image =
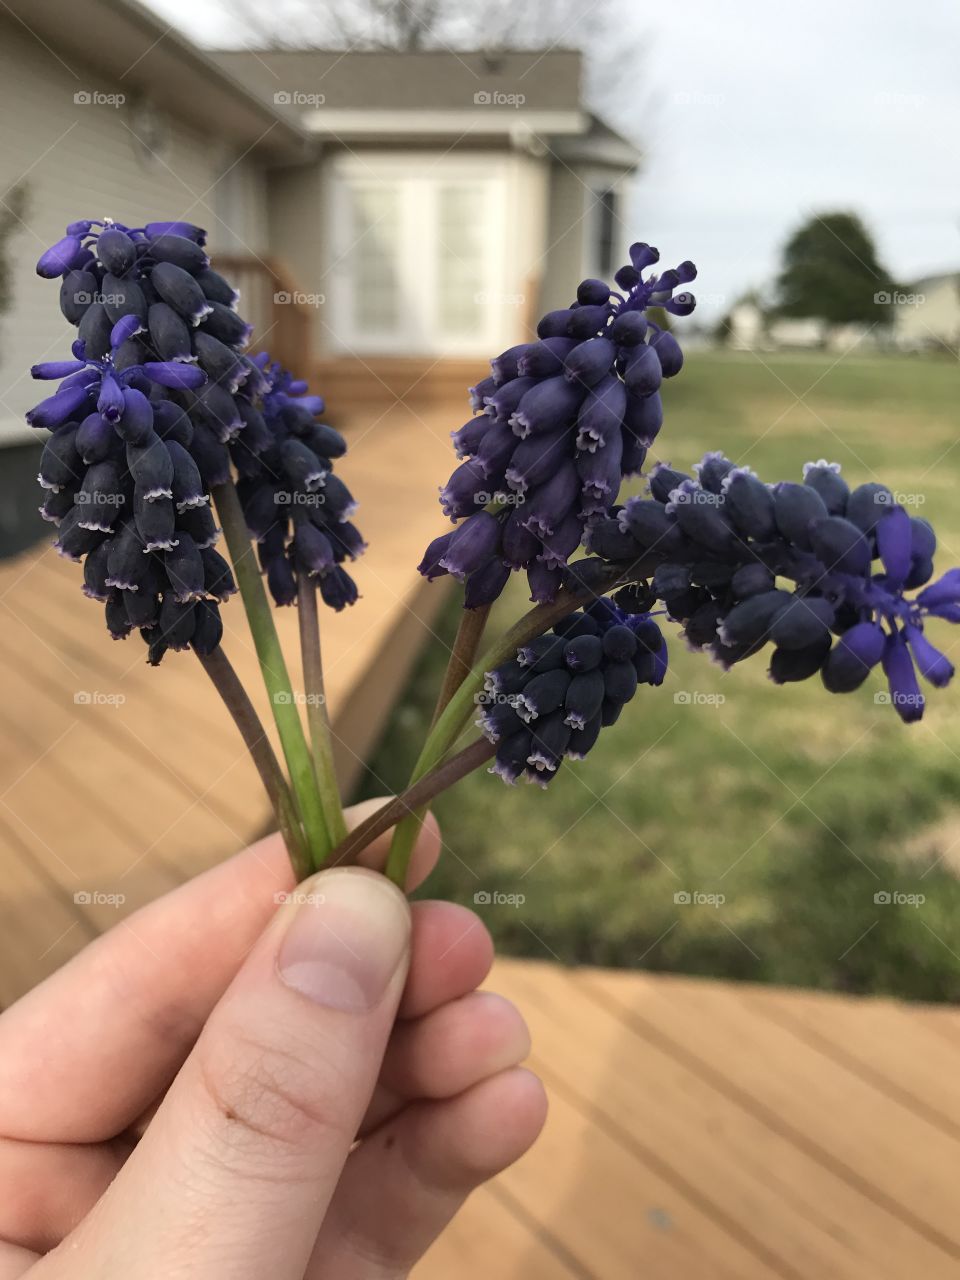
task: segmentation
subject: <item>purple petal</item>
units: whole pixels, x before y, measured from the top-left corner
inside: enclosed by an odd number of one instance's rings
[[[947,657],[931,644],[920,628],[911,624],[905,627],[905,634],[913,656],[921,673],[925,679],[936,687],[945,687],[954,675],[954,667]]]
[[[144,326],[137,315],[131,314],[123,317],[112,327],[110,340],[111,349],[115,350],[128,340],[144,330]]]
[[[891,700],[898,714],[905,723],[916,722],[923,716],[924,698],[920,690],[913,661],[902,633],[887,637],[882,662],[888,683]]]
[[[917,597],[918,602],[923,608],[927,609],[944,604],[960,604],[960,568],[953,568],[944,573],[938,580],[925,588]]]
[[[49,380],[62,379],[80,371],[85,368],[85,362],[81,360],[55,361],[40,363],[32,366],[30,371],[33,378],[40,380]]]
[[[147,377],[160,385],[175,389],[196,389],[208,381],[206,375],[199,367],[181,362],[146,362],[143,366],[143,370]]]
[[[912,540],[913,534],[910,517],[902,507],[893,507],[881,518],[876,527],[877,546],[887,576],[892,586],[900,587],[909,575],[912,561]]]
[[[44,400],[27,412],[26,419],[32,427],[52,429],[63,424],[89,401],[89,393],[87,387],[71,387],[60,391]]]
[[[81,238],[76,235],[67,235],[46,251],[40,258],[36,267],[37,274],[43,278],[52,279],[64,274],[73,267],[82,250]]]

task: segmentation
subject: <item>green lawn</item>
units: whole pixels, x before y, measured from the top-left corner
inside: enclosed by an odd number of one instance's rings
[[[960,688],[931,693],[924,722],[909,729],[873,698],[879,679],[849,697],[829,696],[818,682],[778,689],[767,680],[762,656],[726,674],[674,638],[669,679],[660,690],[643,689],[584,764],[567,765],[547,793],[526,785],[512,790],[480,772],[437,802],[448,848],[426,891],[472,904],[475,894],[523,895],[523,902],[477,905],[504,951],[550,958],[944,999],[960,999],[960,887],[935,839],[924,849],[922,832],[960,801]],[[935,524],[941,540],[938,568],[960,563],[960,449],[956,411],[958,372],[953,361],[810,356],[762,358],[695,352],[669,391],[660,455],[685,468],[709,448],[720,448],[767,479],[799,478],[803,461],[822,456],[841,462],[849,483],[881,478]],[[372,766],[381,781],[364,783],[366,795],[401,785],[413,742],[420,738],[442,667],[435,650],[425,658]],[[500,609],[500,626],[527,604],[519,583]],[[875,902],[877,893],[922,895],[923,901]],[[676,894],[707,895],[706,902],[677,902]],[[950,629],[944,623],[935,635],[950,645]]]

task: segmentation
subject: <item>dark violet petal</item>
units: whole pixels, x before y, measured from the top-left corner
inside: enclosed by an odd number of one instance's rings
[[[884,672],[887,676],[890,698],[899,717],[906,723],[917,721],[923,716],[924,698],[920,690],[913,661],[903,635],[898,633],[887,637],[882,660]]]
[[[852,692],[863,684],[870,672],[882,659],[886,638],[880,626],[873,622],[862,622],[855,625],[843,634],[830,652],[822,671],[823,682],[828,691],[837,693]]]
[[[64,274],[73,268],[82,248],[80,235],[67,235],[42,254],[36,267],[37,274],[44,278],[51,279]]]
[[[902,507],[894,506],[883,513],[876,525],[877,546],[889,584],[895,587],[900,587],[909,575],[912,561],[912,531],[910,517]]]
[[[955,668],[946,656],[934,647],[926,637],[921,628],[911,624],[904,627],[904,633],[911,652],[922,676],[935,687],[945,687],[953,677]]]
[[[947,604],[960,604],[960,568],[953,568],[945,572],[938,580],[923,589],[917,597],[918,602],[924,609],[928,609]]]
[[[40,363],[32,366],[30,371],[31,377],[37,380],[56,380],[65,378],[84,369],[86,363],[81,360],[72,360],[68,361],[54,361]]]
[[[149,379],[163,386],[176,390],[195,389],[204,385],[208,377],[198,366],[175,361],[165,362],[146,362],[143,366],[144,372]]]
[[[131,314],[125,316],[112,327],[110,341],[111,348],[116,349],[131,338],[143,331],[145,327],[137,315]]]
[[[26,419],[31,427],[54,429],[62,425],[75,416],[89,405],[90,397],[87,387],[72,387],[60,391],[44,400],[27,412]]]

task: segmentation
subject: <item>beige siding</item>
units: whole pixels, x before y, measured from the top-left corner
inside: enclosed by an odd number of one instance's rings
[[[27,185],[29,205],[25,223],[11,239],[13,306],[0,320],[0,433],[10,436],[39,395],[27,372],[32,362],[67,355],[72,331],[59,314],[56,282],[40,281],[33,268],[39,253],[62,235],[65,223],[79,217],[112,216],[132,226],[152,218],[184,218],[208,227],[213,248],[263,250],[266,242],[266,215],[253,168],[246,159],[237,164],[217,139],[168,116],[151,111],[148,103],[129,101],[120,106],[74,102],[75,93],[123,94],[123,85],[105,83],[79,65],[66,65],[18,26],[0,22],[0,115],[5,125],[0,160],[0,196],[21,180]]]

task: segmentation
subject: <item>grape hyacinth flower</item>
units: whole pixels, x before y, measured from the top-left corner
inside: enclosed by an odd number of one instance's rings
[[[516,345],[491,361],[492,375],[470,390],[475,417],[452,435],[461,463],[441,491],[442,510],[457,526],[431,543],[419,568],[430,579],[449,573],[465,581],[465,608],[488,605],[501,594],[511,571],[525,569],[534,602],[551,602],[563,583],[563,568],[582,543],[585,531],[615,504],[623,478],[639,473],[663,422],[660,382],[680,372],[684,358],[675,337],[648,316],[648,308],[657,306],[676,316],[689,315],[695,304],[692,294],[675,291],[695,278],[697,269],[689,262],[643,279],[643,272],[659,261],[658,250],[640,242],[630,247],[631,262],[615,273],[616,290],[596,279],[582,281],[571,307],[546,314],[538,324],[538,341]]]
[[[660,559],[649,586],[673,619],[683,624],[687,644],[710,653],[725,669],[773,644],[769,673],[776,684],[800,681],[819,673],[828,692],[850,692],[860,687],[874,668],[881,667],[888,681],[889,700],[905,722],[920,719],[925,705],[916,672],[936,688],[949,683],[955,668],[924,634],[928,618],[960,622],[960,571],[953,569],[931,584],[936,537],[928,521],[909,515],[886,486],[870,482],[850,490],[836,465],[822,460],[805,466],[803,483],[766,484],[719,453],[706,454],[693,478],[662,464],[650,472],[650,498],[635,497],[590,529],[588,548],[609,562],[628,564],[643,557]]]
[[[667,650],[660,628],[648,612],[629,613],[608,598],[600,597],[582,611],[572,612],[556,623],[552,631],[537,637],[517,650],[516,658],[487,673],[483,693],[476,698],[480,713],[477,724],[497,750],[491,771],[512,785],[521,777],[546,788],[565,757],[581,761],[595,744],[602,728],[614,724],[640,684],[661,685],[667,669]]]

